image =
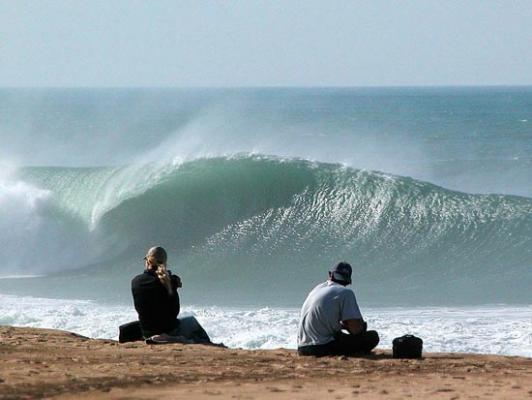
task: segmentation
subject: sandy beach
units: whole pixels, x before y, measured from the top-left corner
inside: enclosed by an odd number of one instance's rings
[[[120,344],[111,340],[88,339],[72,333],[54,330],[27,328],[0,327],[0,399],[56,398],[61,399],[77,398],[86,399],[106,398],[113,399],[171,399],[176,398],[199,399],[301,399],[318,398],[345,399],[355,398],[411,399],[521,399],[532,398],[532,358],[485,355],[438,353],[426,354],[422,360],[393,360],[389,351],[378,350],[374,355],[364,358],[326,357],[328,358],[298,357],[294,351],[285,349],[253,351],[178,344],[153,346],[137,343]]]

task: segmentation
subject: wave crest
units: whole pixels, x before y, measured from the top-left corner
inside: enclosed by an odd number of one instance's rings
[[[257,156],[240,156],[231,158],[200,159],[179,165],[149,166],[131,168],[75,169],[30,168],[20,172],[21,178],[53,193],[57,204],[92,227],[92,241],[100,247],[102,259],[130,260],[152,243],[160,243],[168,248],[179,266],[199,265],[186,273],[222,282],[236,274],[243,279],[259,282],[273,282],[281,275],[288,281],[296,280],[306,285],[316,280],[331,263],[340,259],[353,261],[367,281],[387,281],[395,285],[406,285],[416,280],[433,285],[453,285],[475,294],[486,294],[485,282],[498,283],[515,279],[524,285],[531,281],[532,249],[532,200],[524,197],[496,195],[474,195],[452,191],[414,179],[302,160],[286,160]]]

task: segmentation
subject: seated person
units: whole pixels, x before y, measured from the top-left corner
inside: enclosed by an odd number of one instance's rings
[[[340,262],[329,273],[329,279],[325,282],[318,285],[310,292],[302,307],[298,335],[298,354],[315,356],[338,355],[350,356],[363,354],[367,354],[379,344],[379,337],[377,331],[367,331],[367,325],[364,321],[358,306],[354,292],[345,287],[351,283],[352,268],[347,262]]]
[[[205,331],[194,317],[189,317],[177,319],[180,309],[180,302],[177,290],[182,286],[180,278],[167,269],[167,253],[163,247],[151,247],[145,257],[145,271],[134,278],[131,285],[135,308],[138,314],[142,334],[147,343],[166,343],[170,342],[193,343],[211,344],[211,340]]]

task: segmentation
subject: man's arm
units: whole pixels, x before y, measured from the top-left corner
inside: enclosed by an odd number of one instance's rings
[[[353,335],[356,335],[365,332],[367,329],[367,323],[362,320],[363,319],[350,319],[342,322],[343,327],[350,333]]]
[[[350,334],[355,335],[365,332],[367,328],[367,325],[364,321],[358,305],[353,291],[345,289],[342,293],[342,300],[340,304],[340,318],[343,328],[347,330]]]

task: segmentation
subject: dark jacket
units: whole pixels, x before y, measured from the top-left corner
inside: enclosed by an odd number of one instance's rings
[[[146,271],[132,279],[131,286],[135,308],[138,314],[143,336],[146,338],[155,335],[165,333],[169,333],[177,327],[177,319],[180,309],[180,303],[177,288],[181,286],[181,282],[179,277],[170,273],[172,285],[172,291],[171,295],[159,280],[154,272]]]

